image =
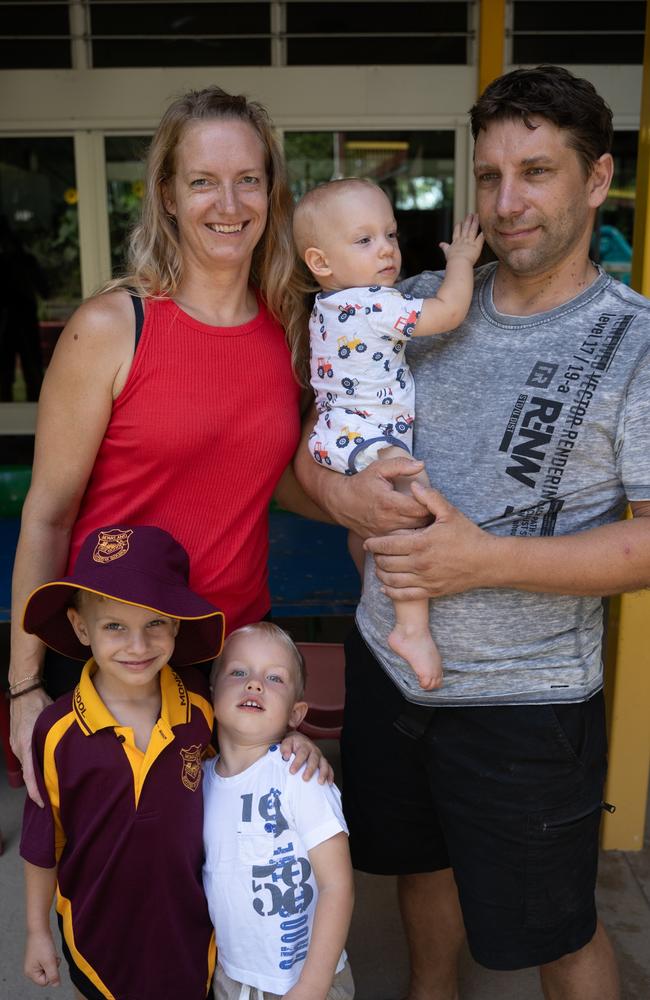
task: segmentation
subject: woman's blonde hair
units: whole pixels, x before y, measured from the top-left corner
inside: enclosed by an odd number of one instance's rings
[[[249,124],[264,145],[268,183],[268,217],[265,230],[253,254],[250,279],[258,288],[271,314],[284,328],[295,374],[305,384],[306,378],[308,327],[308,294],[313,287],[294,248],[292,233],[293,202],[288,183],[283,151],[267,111],[262,105],[243,96],[229,94],[217,86],[211,86],[199,91],[190,91],[172,103],[165,112],[150,145],[147,156],[141,217],[131,233],[126,274],[105,286],[103,292],[127,286],[142,297],[173,297],[183,277],[183,263],[175,220],[166,211],[163,200],[163,185],[174,176],[176,151],[188,125],[201,121],[238,120]]]

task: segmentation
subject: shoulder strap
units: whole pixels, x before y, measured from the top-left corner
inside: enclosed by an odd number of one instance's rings
[[[144,310],[142,300],[140,297],[132,293],[130,293],[135,315],[135,331],[134,354],[137,350],[138,345],[142,332],[144,320]]]

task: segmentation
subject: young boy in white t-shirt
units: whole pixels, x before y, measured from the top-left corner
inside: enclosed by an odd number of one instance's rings
[[[213,701],[218,730],[219,756],[204,766],[204,886],[216,934],[218,963],[214,989],[216,1000],[351,1000],[355,990],[344,950],[353,904],[353,877],[339,791],[333,786],[303,781],[300,774],[291,774],[277,747],[288,727],[297,727],[306,714],[304,660],[289,636],[270,622],[258,622],[231,633],[213,670]]]

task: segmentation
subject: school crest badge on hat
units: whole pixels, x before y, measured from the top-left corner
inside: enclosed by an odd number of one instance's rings
[[[129,537],[133,534],[133,530],[112,529],[108,531],[100,531],[98,534],[98,540],[93,553],[93,561],[101,563],[107,563],[126,555],[129,549]]]

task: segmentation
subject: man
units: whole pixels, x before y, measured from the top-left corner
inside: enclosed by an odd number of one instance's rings
[[[650,584],[650,303],[591,264],[589,247],[596,211],[605,200],[612,176],[611,112],[591,85],[557,66],[514,71],[491,83],[472,110],[478,211],[484,234],[498,261],[477,270],[473,304],[463,325],[448,335],[410,345],[409,358],[416,384],[415,456],[423,462],[436,489],[412,488],[417,504],[391,490],[392,478],[422,465],[404,458],[345,479],[319,469],[304,453],[297,462],[300,477],[319,504],[368,539],[365,584],[355,632],[348,643],[347,700],[343,743],[344,797],[354,864],[365,871],[399,875],[400,904],[412,958],[408,1000],[457,999],[457,960],[465,929],[473,957],[488,967],[506,970],[538,965],[547,1000],[617,1000],[618,973],[609,942],[595,914],[594,893],[606,755],[601,666],[602,596],[637,589]],[[442,655],[445,674],[442,689],[424,693],[385,642],[392,625],[391,600],[431,597],[431,631]],[[417,295],[433,295],[441,277],[426,272],[401,287]],[[422,505],[434,521],[417,531],[388,535],[389,529],[421,526]],[[635,518],[619,520],[629,501]]]

